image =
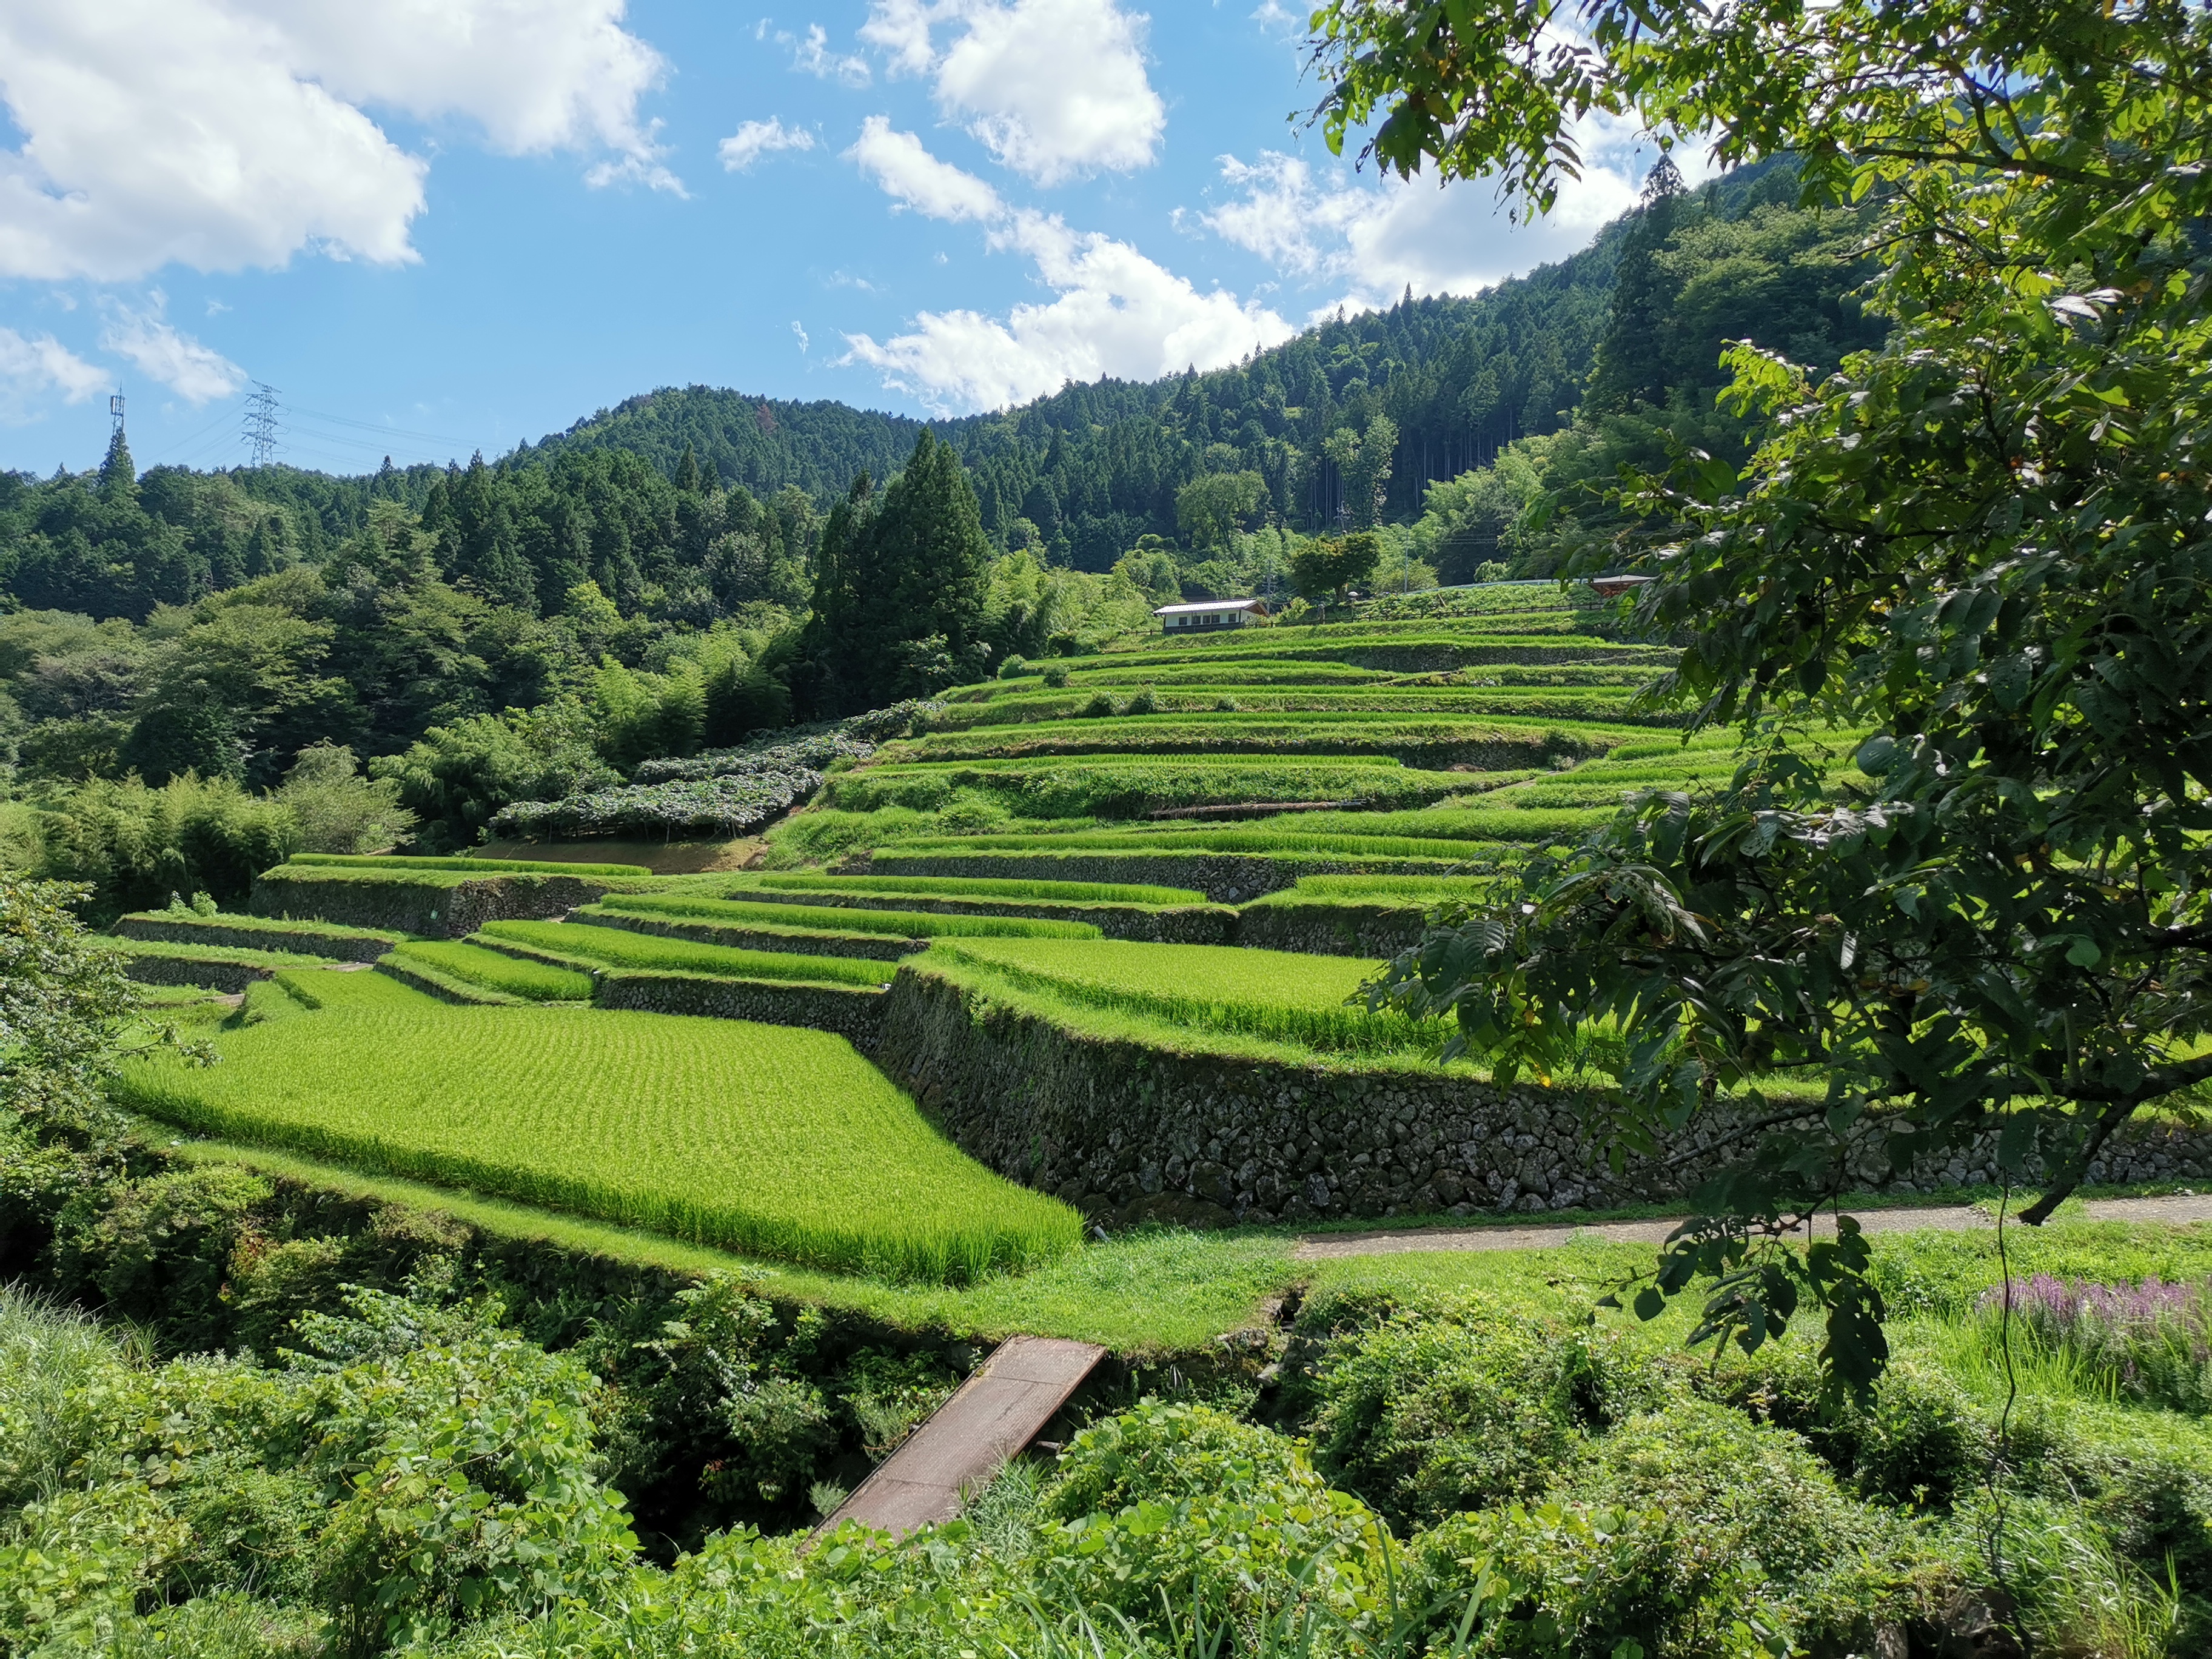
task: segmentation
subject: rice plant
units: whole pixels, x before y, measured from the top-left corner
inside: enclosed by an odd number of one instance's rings
[[[913,839],[877,854],[878,867],[895,871],[902,862],[981,852],[1062,855],[1079,854],[1169,854],[1198,853],[1291,854],[1355,861],[1370,860],[1422,860],[1441,864],[1495,860],[1500,849],[1496,842],[1423,837],[1318,833],[1269,824],[1254,828],[1151,829],[1127,831],[1090,830],[1058,834],[1002,835]],[[1286,825],[1302,822],[1294,817],[1279,821]]]
[[[1079,939],[1099,939],[1102,931],[1094,924],[1032,919],[856,909],[835,911],[835,925],[840,931],[878,933],[912,939],[963,936]],[[602,901],[602,908],[635,915],[687,918],[738,925],[757,923],[789,927],[822,929],[826,919],[823,907],[697,898],[682,895],[610,895]]]
[[[564,958],[623,969],[707,974],[729,977],[836,983],[875,988],[885,982],[895,969],[889,964],[866,959],[742,950],[574,921],[561,922],[508,921],[488,922],[477,937],[540,951]],[[511,957],[500,957],[514,967],[527,965]],[[483,951],[482,955],[500,956],[496,951]],[[573,975],[584,980],[589,995],[589,977]]]
[[[893,892],[938,896],[1175,906],[1206,902],[1205,894],[1191,889],[1143,884],[1012,879],[794,873],[762,875],[755,879],[760,888],[777,890],[834,892]]]
[[[450,1006],[416,995],[410,1000],[331,1001],[320,1012],[220,1033],[221,1065],[194,1068],[162,1057],[131,1061],[115,1086],[124,1103],[181,1127],[582,1214],[730,1249],[891,1279],[959,1282],[1053,1259],[1080,1245],[1080,1221],[1073,1209],[999,1177],[936,1134],[911,1101],[842,1039],[818,1031],[725,1020],[572,1008]],[[312,977],[361,981],[379,975],[335,974]]]
[[[1236,947],[1108,941],[1079,944],[1054,940],[965,940],[935,944],[921,965],[949,960],[980,969],[1029,992],[1106,1011],[1170,1022],[1179,1027],[1231,1032],[1343,1055],[1419,1053],[1441,1045],[1445,1031],[1439,1022],[1415,1022],[1392,1012],[1370,1013],[1358,1000],[1361,985],[1377,969],[1372,962]]]
[[[432,972],[489,990],[532,1001],[589,1000],[594,984],[588,974],[540,962],[520,959],[465,942],[422,940],[401,944],[389,955],[401,965],[428,967]]]
[[[893,805],[926,811],[944,807],[962,790],[979,790],[994,798],[1013,816],[1024,818],[1125,817],[1170,810],[1277,801],[1362,801],[1396,807],[1419,806],[1449,797],[1466,787],[1463,774],[1407,769],[1390,757],[1354,757],[1320,760],[1254,757],[1166,760],[1158,757],[1113,756],[1058,761],[1041,759],[878,768],[832,778],[822,794],[826,805],[860,812]]]

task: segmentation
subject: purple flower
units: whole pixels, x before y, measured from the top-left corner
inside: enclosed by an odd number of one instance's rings
[[[2105,1373],[2125,1394],[2188,1411],[2203,1411],[2212,1406],[2212,1284],[2169,1284],[2154,1276],[2136,1285],[2068,1280],[2042,1273],[2011,1286],[2012,1314],[2040,1343],[2075,1354]],[[1975,1309],[1986,1318],[1996,1318],[2004,1308],[2005,1290],[2000,1285],[1978,1297]]]

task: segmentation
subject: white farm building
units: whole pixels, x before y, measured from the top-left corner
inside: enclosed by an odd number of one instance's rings
[[[1172,632],[1241,627],[1267,620],[1269,614],[1263,601],[1255,598],[1167,605],[1157,608],[1152,614],[1161,619],[1164,631]]]

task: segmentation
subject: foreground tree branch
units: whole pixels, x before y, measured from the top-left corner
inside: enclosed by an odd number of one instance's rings
[[[1668,1249],[1647,1313],[1701,1273],[1721,1276],[1702,1334],[1752,1342],[1786,1324],[1804,1291],[1827,1317],[1830,1376],[1860,1389],[1880,1374],[1880,1310],[1850,1247],[1759,1267],[1792,1218],[1833,1201],[1852,1159],[1878,1150],[1899,1179],[1963,1150],[2041,1195],[2021,1218],[2044,1220],[2136,1112],[2212,1082],[2212,264],[2187,228],[2212,214],[2212,16],[2173,0],[2015,3],[1654,0],[1334,0],[1314,15],[1314,64],[1328,84],[1316,115],[1334,146],[1369,130],[1367,156],[1389,170],[1491,177],[1523,207],[1542,210],[1578,167],[1572,125],[1594,112],[1635,118],[1663,140],[1702,140],[1724,164],[1790,155],[1808,202],[1880,202],[1867,246],[1888,263],[1867,299],[1893,325],[1887,343],[1819,381],[1759,341],[1731,347],[1729,406],[1764,420],[1764,441],[1742,469],[1686,453],[1667,475],[1620,479],[1635,526],[1596,556],[1656,577],[1635,599],[1634,623],[1680,653],[1656,693],[1745,738],[1733,786],[1705,798],[1650,793],[1566,858],[1536,860],[1488,902],[1449,911],[1371,988],[1374,1000],[1456,1020],[1455,1047],[1504,1076],[1558,1074],[1612,1032],[1620,1091],[1590,1124],[1617,1160],[1707,1146],[1733,1158],[1696,1195],[1702,1219]],[[1841,742],[1868,782],[1827,791],[1804,750]],[[1826,1085],[1808,1112],[1778,1079],[1809,1069]]]

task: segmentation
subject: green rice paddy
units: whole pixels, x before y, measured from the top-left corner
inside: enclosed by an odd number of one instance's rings
[[[488,922],[477,937],[612,969],[706,974],[736,978],[767,979],[877,987],[889,981],[892,965],[868,959],[741,950],[583,923],[509,921]],[[512,957],[501,957],[514,967],[528,965]],[[483,951],[485,956],[500,956],[496,951]]]
[[[937,897],[965,897],[1075,902],[1097,902],[1169,906],[1205,903],[1205,894],[1191,889],[1157,885],[1010,879],[770,873],[754,878],[760,888],[774,890],[902,894]]]
[[[1414,1022],[1392,1012],[1371,1013],[1358,1003],[1360,987],[1379,967],[1372,962],[1236,947],[1118,941],[963,940],[939,943],[920,962],[923,969],[947,960],[987,972],[1028,992],[1084,1006],[1199,1030],[1231,1033],[1340,1055],[1402,1054],[1440,1047],[1446,1032],[1437,1022]]]
[[[588,974],[541,962],[521,959],[461,941],[414,941],[400,945],[386,958],[407,967],[428,969],[432,974],[489,991],[531,1001],[588,1001],[594,986]]]
[[[131,1062],[117,1086],[125,1103],[184,1128],[640,1227],[703,1244],[886,1279],[965,1283],[995,1269],[1041,1264],[1079,1247],[1081,1225],[1073,1210],[993,1175],[937,1135],[911,1101],[837,1036],[805,1030],[706,1018],[570,1008],[448,1007],[371,973],[296,975],[320,1010],[218,1032],[221,1064],[195,1068],[163,1057]]]
[[[681,895],[607,895],[600,907],[611,911],[660,917],[689,918],[736,926],[758,923],[794,928],[823,928],[832,915],[839,930],[915,939],[957,936],[1094,939],[1103,936],[1094,924],[1043,920],[875,910],[830,911],[823,907],[701,898]]]

